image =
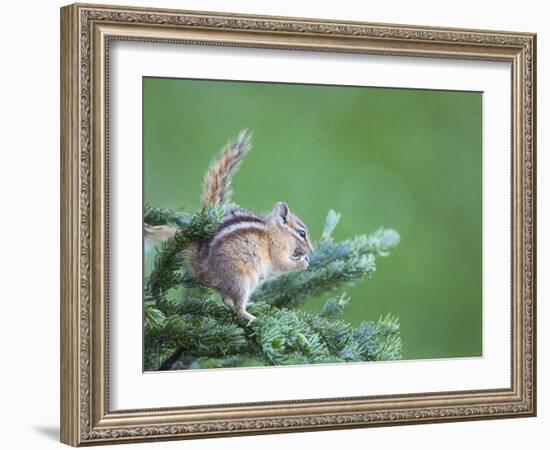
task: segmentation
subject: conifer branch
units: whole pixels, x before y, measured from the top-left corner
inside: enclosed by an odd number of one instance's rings
[[[375,322],[367,321],[354,328],[343,319],[343,313],[350,300],[344,293],[328,299],[319,312],[302,311],[299,307],[308,299],[371,275],[375,270],[375,257],[388,255],[390,250],[399,242],[399,236],[394,230],[382,228],[368,235],[363,235],[341,242],[334,242],[331,235],[341,216],[333,211],[329,212],[320,242],[311,258],[310,269],[289,274],[264,284],[254,295],[248,310],[258,318],[250,326],[222,303],[218,296],[202,286],[184,266],[185,247],[194,239],[214,234],[224,212],[219,208],[206,208],[190,217],[164,209],[149,210],[147,218],[156,225],[171,223],[180,227],[175,237],[160,246],[155,256],[154,267],[146,282],[146,297],[144,307],[145,347],[145,370],[159,370],[183,368],[226,367],[363,361],[400,359],[402,350],[398,319],[389,315]],[[182,296],[170,296],[168,290],[181,284],[188,288]]]
[[[180,281],[182,281],[181,270],[184,264],[185,248],[194,240],[212,235],[216,230],[223,217],[223,207],[205,207],[188,219],[187,223],[181,225],[174,238],[168,240],[161,244],[155,256],[153,269],[146,284],[146,293],[152,296],[159,295],[174,287]],[[159,210],[158,220],[162,219],[177,218],[176,214],[167,214],[165,210]]]

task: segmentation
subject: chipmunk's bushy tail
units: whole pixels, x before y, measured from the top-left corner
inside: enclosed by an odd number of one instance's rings
[[[204,180],[201,201],[202,206],[210,206],[222,205],[229,201],[231,190],[231,180],[233,175],[239,167],[240,163],[251,147],[250,139],[252,135],[246,130],[241,130],[238,135],[227,143],[216,159],[210,166]]]

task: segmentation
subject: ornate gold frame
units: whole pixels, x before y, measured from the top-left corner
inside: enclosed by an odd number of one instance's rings
[[[536,414],[535,315],[536,214],[535,207],[535,66],[536,38],[534,34],[303,19],[76,4],[61,8],[61,237],[61,441],[74,446],[151,440],[207,437],[479,419],[531,416]],[[512,65],[511,99],[512,103],[512,302],[512,384],[509,389],[460,392],[415,394],[384,397],[315,400],[153,410],[113,411],[109,410],[107,360],[108,355],[107,242],[108,199],[106,195],[108,151],[107,68],[111,40],[133,40],[318,51],[506,61]]]

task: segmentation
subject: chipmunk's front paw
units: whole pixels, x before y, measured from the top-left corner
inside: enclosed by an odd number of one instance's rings
[[[304,270],[308,268],[309,266],[309,256],[301,251],[300,249],[296,249],[291,258],[293,261],[296,268],[296,270]]]
[[[300,269],[305,270],[309,267],[309,257],[306,255],[305,255],[298,261],[298,265]]]

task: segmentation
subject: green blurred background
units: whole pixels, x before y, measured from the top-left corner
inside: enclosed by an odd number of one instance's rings
[[[226,142],[244,127],[253,132],[253,147],[234,179],[233,200],[243,207],[258,212],[269,212],[276,201],[286,201],[309,227],[315,240],[319,238],[328,209],[332,208],[343,214],[333,236],[338,240],[373,231],[381,226],[395,228],[401,236],[401,242],[388,258],[377,258],[377,272],[371,277],[343,290],[352,296],[344,317],[354,325],[391,313],[400,318],[404,359],[478,356],[482,355],[482,94],[474,92],[260,83],[152,78],[143,78],[144,170],[144,202],[156,206],[179,208],[192,212],[198,208],[203,175],[214,156]],[[307,309],[319,309],[326,297],[309,301]],[[151,255],[147,255],[145,266],[149,268]]]

